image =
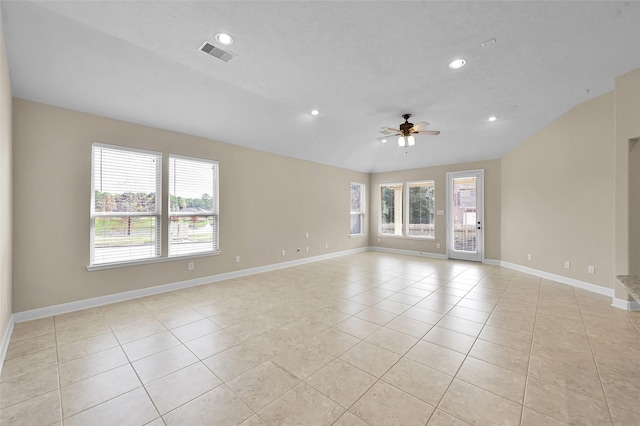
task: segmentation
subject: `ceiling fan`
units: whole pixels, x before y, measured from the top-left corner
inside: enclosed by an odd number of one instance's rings
[[[427,122],[421,122],[414,125],[408,121],[412,114],[403,114],[402,116],[406,121],[400,125],[398,129],[383,127],[381,133],[386,136],[379,139],[383,139],[387,136],[398,136],[398,146],[403,147],[411,146],[415,145],[415,139],[413,135],[439,135],[441,131],[425,130],[424,129],[431,124]]]

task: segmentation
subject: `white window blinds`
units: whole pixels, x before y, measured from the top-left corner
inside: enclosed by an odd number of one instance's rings
[[[159,202],[161,191],[161,170],[162,158],[160,153],[150,152],[94,143],[92,150],[92,189],[91,212],[91,264],[95,265],[153,258],[160,256],[160,232],[161,206]]]
[[[169,256],[178,256],[219,251],[218,180],[218,163],[214,161],[176,156],[169,156]]]

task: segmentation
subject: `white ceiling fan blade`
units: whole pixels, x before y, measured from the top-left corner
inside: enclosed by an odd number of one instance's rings
[[[380,133],[387,135],[396,134],[396,133],[400,133],[400,130],[386,127],[383,127]]]
[[[411,130],[420,131],[424,129],[430,125],[430,123],[426,122],[422,121],[424,122],[415,123]]]
[[[429,131],[425,130],[421,131],[414,131],[411,133],[415,134],[424,135],[438,135],[442,132],[438,131],[434,131],[430,130]]]

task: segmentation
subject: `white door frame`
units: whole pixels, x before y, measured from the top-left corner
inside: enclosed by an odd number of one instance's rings
[[[447,231],[447,257],[453,259],[475,261],[484,263],[484,226],[485,222],[484,217],[484,169],[456,172],[450,172],[446,173],[447,179],[447,194],[446,199],[447,213],[446,217]],[[471,252],[455,251],[454,246],[453,217],[454,210],[452,207],[452,181],[456,178],[463,178],[466,177],[477,177],[476,198],[476,217],[477,225],[476,252]]]

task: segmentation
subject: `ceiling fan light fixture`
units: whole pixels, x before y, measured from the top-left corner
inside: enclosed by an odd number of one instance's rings
[[[453,61],[447,66],[451,69],[459,69],[465,66],[466,64],[466,60],[462,59],[457,59]]]
[[[411,135],[406,138],[408,146],[414,146],[415,144],[415,139],[413,135]]]
[[[404,147],[406,146],[406,142],[404,136],[400,136],[398,139],[398,144],[400,147]]]
[[[381,143],[383,143],[383,144],[387,142],[387,139],[383,139],[382,138]]]
[[[315,109],[314,109],[310,111],[310,114],[314,116],[318,116],[319,114],[319,110]]]
[[[499,118],[496,116],[492,116],[488,118],[489,123],[490,122],[493,122],[497,120]]]
[[[228,34],[224,33],[219,33],[215,35],[215,39],[222,44],[228,46],[233,44],[234,40],[232,36]]]

